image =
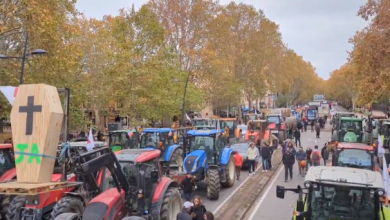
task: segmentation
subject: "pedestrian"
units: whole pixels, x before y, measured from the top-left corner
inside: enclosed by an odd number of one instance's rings
[[[321,130],[319,123],[316,123],[315,129],[316,131],[316,138],[320,138],[320,128]]]
[[[274,148],[270,146],[269,145],[270,151],[270,155],[268,161],[267,159],[268,163],[268,170],[271,170],[272,168],[272,157],[274,150]],[[266,143],[267,144],[269,144],[268,140]],[[276,146],[275,149],[277,148]]]
[[[185,202],[184,202],[183,206],[182,211],[177,214],[176,220],[193,220],[192,216],[190,215],[191,209],[193,205],[194,204],[188,201],[187,201]]]
[[[249,167],[249,175],[251,175],[255,173],[255,160],[257,155],[258,157],[258,151],[253,142],[250,143],[250,147],[247,151]]]
[[[307,129],[307,119],[305,115],[302,120],[303,122],[304,130],[306,133]]]
[[[301,135],[300,130],[297,128],[294,133],[295,140],[295,144],[298,148],[298,142],[300,147],[301,145],[301,140],[300,142]]]
[[[306,174],[310,166],[312,166],[311,153],[312,155],[313,150],[309,147],[306,151],[306,169],[305,174]]]
[[[256,152],[255,165],[255,171],[257,170],[258,166],[259,163],[261,159],[260,152],[260,145],[255,145]]]
[[[193,201],[193,205],[191,209],[191,212],[192,220],[204,220],[204,215],[206,212],[207,211],[204,205],[202,204],[201,199],[199,196],[195,196]]]
[[[268,161],[270,157],[271,153],[271,149],[268,143],[264,143],[266,144],[262,147],[261,152],[262,162],[263,168],[262,172],[268,172],[269,170],[269,163]]]
[[[287,182],[288,178],[288,174],[290,174],[290,180],[292,180],[292,171],[293,165],[295,161],[294,155],[291,152],[291,148],[288,148],[286,152],[287,153],[283,155],[282,161],[284,165],[285,171],[285,182]]]
[[[187,172],[186,178],[181,182],[181,186],[183,190],[186,201],[191,201],[191,194],[194,186],[196,189],[196,186],[195,181],[194,181],[190,172]]]
[[[305,160],[306,158],[306,151],[305,153],[302,147],[300,147],[296,155],[297,163],[298,163],[299,175],[301,175],[304,171],[304,167],[301,166],[301,162]]]
[[[303,131],[303,127],[302,122],[299,121],[297,124],[297,130],[302,131]]]
[[[324,124],[326,124],[327,123],[328,115],[325,115],[324,118]]]
[[[321,150],[321,155],[323,159],[324,163],[324,167],[325,165],[326,167],[327,161],[329,158],[329,150],[327,148],[326,143]]]
[[[315,145],[314,150],[311,154],[311,159],[314,167],[315,166],[320,166],[321,157],[321,153],[318,149],[318,147],[319,146]]]
[[[206,212],[204,215],[204,220],[214,220],[215,219],[213,214],[211,212],[207,211]]]
[[[237,180],[239,180],[240,176],[241,169],[243,164],[243,158],[241,154],[237,151],[234,151],[233,153],[235,160],[235,165]]]
[[[314,130],[314,120],[311,120],[310,124],[311,126],[311,132],[315,131]]]

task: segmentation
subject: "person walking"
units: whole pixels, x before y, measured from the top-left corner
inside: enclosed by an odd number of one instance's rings
[[[268,141],[264,142],[267,144],[268,144],[270,151],[269,159],[267,160],[268,162],[268,170],[270,171],[272,168],[272,157],[274,150],[275,149],[271,146],[270,146]],[[275,150],[277,148],[276,146]]]
[[[191,194],[194,186],[196,189],[196,185],[195,182],[192,178],[192,176],[190,172],[187,172],[186,178],[181,182],[181,186],[183,190],[185,198],[187,201],[191,201]]]
[[[257,170],[258,166],[259,163],[261,159],[260,150],[260,145],[256,146],[255,147],[256,151],[255,166],[255,171]]]
[[[315,127],[316,133],[316,138],[320,138],[320,131],[321,129],[319,123],[317,122]]]
[[[306,167],[305,174],[306,174],[310,166],[312,166],[311,153],[312,155],[313,150],[309,147],[306,151]]]
[[[240,174],[243,162],[243,158],[241,154],[237,151],[234,151],[233,153],[235,160],[235,165],[237,180],[241,179],[240,178]]]
[[[327,161],[329,158],[329,150],[327,148],[326,143],[321,150],[321,155],[323,159],[324,163],[324,167],[325,165],[326,167]]]
[[[311,132],[315,131],[314,130],[314,120],[311,120],[310,124],[311,126]]]
[[[285,154],[283,155],[282,159],[283,165],[284,163],[285,175],[285,182],[287,182],[288,178],[289,173],[290,175],[290,180],[292,180],[293,173],[292,172],[293,165],[295,161],[294,155],[291,152],[291,148],[288,148]]]
[[[301,139],[300,141],[301,135],[300,130],[297,128],[294,133],[295,140],[295,144],[298,148],[298,144],[299,142],[299,147],[301,147]]]
[[[204,214],[204,220],[214,220],[215,218],[213,214],[209,211],[205,211],[207,212]]]
[[[201,199],[199,196],[195,196],[193,202],[193,206],[191,208],[191,212],[192,220],[204,220],[204,215],[206,212],[207,211],[204,205],[202,204]]]
[[[315,166],[320,166],[321,157],[321,153],[318,149],[318,147],[319,146],[315,145],[314,150],[311,154],[311,159],[314,167]]]
[[[185,202],[184,202],[183,206],[182,211],[177,214],[176,219],[177,220],[193,220],[192,216],[190,215],[191,209],[193,205],[194,204],[188,201],[187,201]]]
[[[255,174],[255,160],[257,155],[258,157],[258,151],[253,142],[250,143],[250,147],[247,151],[249,167],[249,175]]]
[[[299,175],[300,175],[304,173],[304,170],[305,168],[301,166],[301,162],[305,160],[306,158],[306,151],[305,153],[302,147],[300,147],[296,155],[297,162],[299,171]]]
[[[303,125],[305,133],[307,130],[307,120],[306,115],[304,118],[303,116],[302,122],[303,120]]]
[[[268,172],[269,170],[269,163],[268,161],[270,157],[271,153],[271,149],[269,145],[267,144],[266,144],[262,147],[261,151],[262,163],[263,168],[262,172]]]

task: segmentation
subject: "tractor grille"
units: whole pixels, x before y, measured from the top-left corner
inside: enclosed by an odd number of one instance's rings
[[[188,156],[185,161],[185,164],[184,165],[187,172],[191,172],[193,166],[195,161],[198,157],[193,155],[189,156]]]

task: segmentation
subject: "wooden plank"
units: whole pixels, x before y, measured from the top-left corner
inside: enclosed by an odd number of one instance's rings
[[[33,195],[40,194],[53,191],[60,190],[64,188],[72,187],[77,186],[83,184],[80,182],[58,182],[36,183],[21,183],[13,181],[11,182],[0,183],[0,194],[5,194],[26,195]]]
[[[17,177],[18,182],[36,183],[51,182],[59,138],[64,115],[57,89],[55,87],[43,84],[34,84],[26,85],[26,84],[19,87],[17,96],[11,112],[11,119]]]

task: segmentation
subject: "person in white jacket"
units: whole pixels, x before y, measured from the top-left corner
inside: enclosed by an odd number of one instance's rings
[[[259,152],[257,148],[256,148],[254,143],[252,142],[251,141],[250,146],[247,151],[249,167],[249,175],[255,174],[256,169],[255,168],[255,162],[256,158],[259,158]]]

